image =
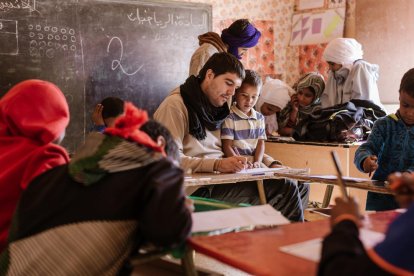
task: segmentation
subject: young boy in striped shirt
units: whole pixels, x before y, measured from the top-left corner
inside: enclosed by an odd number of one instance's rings
[[[235,96],[235,101],[230,109],[230,113],[224,122],[221,130],[222,148],[226,157],[240,155],[248,157],[248,166],[257,168],[262,166],[262,162],[264,151],[266,137],[264,116],[253,108],[260,94],[262,86],[262,81],[260,76],[257,72],[250,70],[246,70],[246,76],[240,88],[236,89]]]

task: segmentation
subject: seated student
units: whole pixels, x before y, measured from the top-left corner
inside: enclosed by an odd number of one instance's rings
[[[261,166],[264,153],[266,136],[264,119],[263,115],[255,111],[254,107],[260,94],[262,83],[261,77],[257,72],[250,70],[245,70],[246,75],[240,88],[236,89],[235,96],[235,103],[231,106],[229,115],[225,120],[221,128],[222,149],[225,157],[242,155],[247,157],[249,166],[257,168]]]
[[[265,116],[265,120],[266,134],[275,136],[279,134],[277,132],[278,130],[277,115],[281,110],[285,108],[295,91],[285,83],[283,81],[276,79],[272,79],[268,78],[263,86],[261,95],[260,95],[256,105],[256,110],[261,113]]]
[[[363,55],[362,46],[354,38],[336,38],[329,42],[322,55],[329,65],[330,70],[324,91],[321,97],[321,104],[323,108],[329,107],[348,102],[353,99],[369,100],[378,106],[382,107],[379,96],[377,81],[379,77],[379,66],[375,64],[371,64],[363,60]]]
[[[258,42],[261,35],[260,31],[255,28],[249,21],[248,19],[240,19],[235,21],[227,28],[222,31],[221,38],[216,32],[208,32],[198,37],[200,46],[192,55],[190,63],[189,76],[193,75],[197,76],[199,72],[208,59],[215,53],[223,52],[227,52],[235,56],[236,58],[241,59],[243,55],[247,52],[248,48],[254,47]]]
[[[182,187],[183,179],[183,171],[166,159],[162,149],[146,134],[138,129],[147,121],[147,113],[136,108],[130,103],[125,104],[125,114],[116,120],[114,127],[106,128],[104,135],[97,132],[89,134],[83,147],[79,149],[69,165],[59,166],[40,175],[32,181],[21,197],[9,237],[9,246],[0,257],[0,270],[11,275],[111,275],[127,273],[123,268],[129,257],[137,251],[142,243],[151,243],[158,246],[172,246],[182,243],[191,232],[191,214],[188,209]],[[38,101],[49,103],[49,98],[42,98]]]
[[[358,148],[355,154],[354,161],[355,166],[362,172],[369,173],[376,171],[371,179],[383,181],[392,173],[399,171],[414,171],[414,117],[413,113],[414,107],[414,67],[404,74],[402,78],[399,90],[399,96],[400,106],[396,114],[391,114],[376,121],[367,141]],[[366,210],[388,210],[398,208],[397,204],[391,195],[368,192]]]
[[[56,86],[49,82],[38,80],[27,80],[12,87],[0,100],[0,164],[1,168],[0,177],[0,253],[5,250],[11,221],[22,192],[26,189],[33,180],[46,171],[69,162],[69,157],[65,149],[57,145],[62,139],[66,128],[69,122],[69,109],[63,94]]]
[[[338,198],[336,200],[336,205],[332,210],[331,223],[332,227],[332,231],[324,240],[322,250],[322,257],[319,264],[318,275],[414,275],[414,190],[414,179],[412,175],[408,174],[401,175],[392,175],[390,178],[391,187],[396,191],[396,198],[402,208],[407,208],[406,212],[398,216],[389,226],[385,236],[385,240],[378,244],[372,249],[366,251],[359,239],[359,233],[358,229],[361,224],[360,216],[358,212],[358,206],[353,200],[348,202]]]
[[[240,86],[245,75],[243,65],[233,56],[227,53],[216,53],[209,59],[200,72],[199,76],[190,76],[183,85],[173,91],[161,104],[155,113],[154,118],[168,127],[179,147],[181,158],[181,165],[186,171],[199,172],[212,172],[216,171],[228,173],[240,171],[245,168],[247,161],[245,157],[235,156],[224,158],[221,146],[220,133],[221,125],[230,112],[227,102],[234,94],[236,88]],[[268,202],[290,220],[303,221],[303,209],[300,194],[296,182],[288,180],[270,180],[265,182],[264,186]],[[192,195],[212,198],[233,203],[242,203],[259,204],[256,182],[247,182],[234,185],[213,185],[197,191]],[[273,167],[280,163],[265,155],[262,162],[268,166]],[[308,191],[304,191],[307,197]]]
[[[323,76],[315,71],[304,75],[297,81],[293,87],[296,93],[292,95],[291,100],[285,108],[280,113],[278,117],[278,131],[281,136],[292,136],[296,133],[300,136],[304,134],[306,130],[306,122],[313,113],[321,108],[320,103],[320,97],[325,87]]]
[[[179,163],[180,158],[177,144],[175,142],[173,137],[168,129],[157,121],[151,119],[141,126],[140,130],[146,133],[151,139],[157,143],[157,145],[163,148],[167,156],[173,160]]]
[[[114,125],[116,118],[124,113],[124,101],[119,98],[115,97],[108,97],[103,99],[101,103],[96,105],[92,115],[92,120],[94,124],[93,130],[99,132],[103,132],[106,127],[111,127]]]

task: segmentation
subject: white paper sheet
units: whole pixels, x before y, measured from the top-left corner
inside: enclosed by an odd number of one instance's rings
[[[309,174],[309,169],[305,168],[293,168],[287,167],[281,166],[283,167],[271,168],[261,168],[245,169],[241,171],[237,172],[237,174],[242,174],[259,175],[263,175],[272,174],[276,172],[278,173],[295,174]]]
[[[281,167],[277,168],[259,168],[245,169],[238,172],[236,173],[241,174],[245,174],[256,175],[261,174],[272,173],[278,171],[280,171],[286,169],[286,167]]]
[[[322,243],[323,238],[318,238],[303,242],[281,247],[279,249],[283,252],[306,259],[316,262],[319,262],[321,257]],[[384,239],[385,235],[381,233],[366,229],[362,228],[360,231],[360,238],[366,249],[372,248],[373,247]]]
[[[291,223],[281,213],[277,211],[270,205],[266,204],[266,205],[253,206],[213,211],[199,212],[192,214],[193,223],[192,232],[203,232],[231,228],[237,229],[242,227],[255,226],[278,225]]]

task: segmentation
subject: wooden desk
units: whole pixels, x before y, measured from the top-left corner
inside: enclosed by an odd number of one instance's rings
[[[337,185],[336,179],[325,179],[318,176],[299,173],[295,173],[295,169],[286,169],[279,172],[267,173],[264,175],[237,174],[215,173],[196,173],[186,177],[184,181],[184,188],[208,185],[225,184],[230,184],[239,182],[256,181],[257,183],[260,200],[261,204],[266,204],[266,197],[264,192],[263,181],[265,179],[289,178],[310,183],[319,183],[333,185]],[[387,186],[383,182],[367,180],[363,182],[345,181],[346,187],[351,188],[388,194],[392,193]]]
[[[337,152],[342,168],[344,176],[363,178],[367,178],[369,175],[359,172],[353,163],[355,152],[361,143],[346,144],[334,143],[308,142],[300,142],[274,141],[268,140],[265,145],[265,152],[269,155],[278,160],[282,161],[284,165],[295,168],[309,168],[311,174],[323,174],[328,175],[335,174],[335,168],[330,153],[333,149]],[[325,192],[325,185],[311,185],[310,200],[321,202]],[[366,200],[366,191],[356,190],[352,189],[349,191],[352,196],[357,197],[361,208],[364,209]],[[333,191],[334,197],[341,195],[339,189],[335,188]]]
[[[364,181],[356,181],[348,180],[344,179],[344,181],[346,188],[352,188],[380,193],[387,194],[393,194],[392,190],[387,186],[385,182],[381,181],[374,181],[367,179]],[[337,179],[328,179],[323,177],[323,175],[295,175],[287,173],[278,173],[274,173],[276,178],[290,178],[309,183],[317,183],[333,185],[338,185]]]
[[[185,188],[201,186],[208,185],[225,184],[229,184],[233,183],[251,181],[256,181],[258,189],[259,196],[261,204],[266,204],[267,202],[264,190],[263,179],[275,179],[274,175],[269,174],[261,175],[240,174],[212,173],[195,173],[185,177],[184,182],[184,186]]]
[[[190,238],[189,243],[195,251],[199,252],[232,266],[254,275],[285,275],[289,276],[298,275],[316,275],[317,267],[317,263],[294,256],[280,251],[278,247],[305,241],[312,239],[323,237],[330,232],[329,220],[323,220],[314,222],[287,224],[271,229],[225,234],[216,236],[200,236]],[[392,211],[388,211],[369,215],[372,230],[384,233],[389,223],[398,213]]]

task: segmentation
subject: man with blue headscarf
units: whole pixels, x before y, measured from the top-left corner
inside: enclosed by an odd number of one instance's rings
[[[193,75],[197,76],[200,70],[209,58],[215,53],[222,52],[226,52],[230,53],[240,60],[249,48],[254,47],[257,43],[262,33],[254,27],[247,19],[239,19],[234,22],[227,28],[223,30],[221,36],[214,32],[208,32],[199,36],[198,38],[200,47],[195,51],[191,58],[190,65],[189,76]]]

